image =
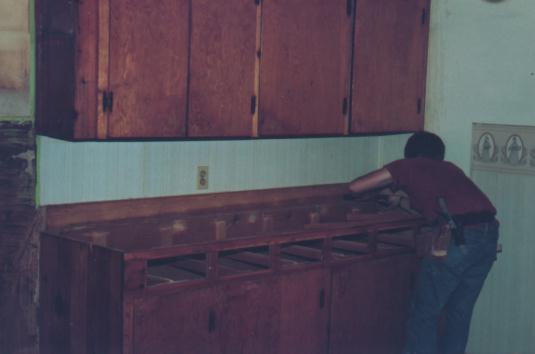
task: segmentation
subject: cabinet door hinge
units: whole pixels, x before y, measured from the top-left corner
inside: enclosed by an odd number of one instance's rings
[[[108,102],[108,93],[109,92],[105,91],[102,94],[102,110],[103,112],[107,112]]]
[[[111,91],[104,91],[103,94],[102,102],[102,106],[103,112],[112,112],[113,110],[113,92]]]
[[[426,22],[427,13],[427,9],[425,8],[423,8],[421,14],[421,23],[423,26]]]
[[[253,116],[256,112],[257,104],[257,99],[256,95],[252,95],[254,96],[251,96],[251,106],[250,104],[251,113]]]
[[[346,5],[346,13],[348,17],[351,17],[353,14],[353,10],[354,6],[353,5],[356,0],[347,0]]]
[[[261,1],[262,0],[254,0],[255,3],[258,7],[260,5]]]
[[[418,115],[421,114],[422,99],[420,98],[418,98],[417,101],[417,113]]]
[[[109,112],[113,112],[114,100],[114,95],[113,91],[110,91],[109,94],[109,106],[108,108]]]
[[[348,112],[348,99],[346,96],[343,100],[342,107],[342,111],[343,115],[346,115]]]

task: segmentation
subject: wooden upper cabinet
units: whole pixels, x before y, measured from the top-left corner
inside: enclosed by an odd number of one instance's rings
[[[185,0],[101,0],[101,9],[109,7],[109,25],[106,19],[101,19],[101,28],[104,33],[109,29],[109,53],[106,53],[108,47],[99,47],[100,63],[105,67],[99,69],[101,94],[109,103],[108,107],[99,118],[102,122],[100,137],[118,138],[133,137],[177,137],[184,136],[186,111],[189,28],[188,24],[189,12],[189,1]]]
[[[170,138],[308,136],[413,131],[423,128],[429,0],[232,0],[220,1],[198,0],[36,0],[37,37],[36,120],[37,133],[69,140]]]
[[[189,48],[189,0],[183,0],[90,0],[75,2],[68,0],[36,0],[38,49],[37,62],[37,133],[67,139],[151,138],[180,137],[185,135]]]
[[[356,7],[352,95],[352,117],[351,132],[359,133],[415,131],[423,128],[427,47],[427,41],[429,21],[429,0],[357,0]]]
[[[257,6],[253,0],[227,0],[223,1],[193,0],[191,15],[191,48],[188,125],[188,135],[192,137],[249,137],[253,131],[253,117],[252,106],[255,94],[255,69],[257,46]]]
[[[260,68],[259,136],[284,136],[342,134],[346,132],[347,122],[347,101],[349,93],[352,15],[346,0],[262,0],[262,36]]]
[[[75,33],[76,25],[73,19],[76,8],[72,2],[53,0],[36,0],[35,4],[36,12],[36,37],[37,41],[36,60],[36,129],[38,133],[59,137],[70,137],[74,129],[74,124],[77,117],[74,106],[75,64]]]

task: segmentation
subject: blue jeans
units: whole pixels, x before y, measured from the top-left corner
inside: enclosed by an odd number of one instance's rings
[[[464,246],[458,246],[452,241],[449,246],[447,258],[443,260],[425,258],[422,262],[417,284],[414,292],[407,326],[406,353],[431,354],[439,353],[444,354],[464,354],[467,342],[469,329],[473,308],[488,274],[496,258],[496,252],[498,236],[498,221],[465,227],[464,232],[465,242]],[[446,315],[444,331],[438,339],[437,334],[438,318],[444,309]]]

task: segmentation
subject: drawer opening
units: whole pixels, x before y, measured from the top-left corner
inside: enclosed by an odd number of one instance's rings
[[[354,235],[342,236],[333,238],[332,245],[332,254],[334,258],[341,258],[352,257],[362,255],[366,255],[371,253],[370,246],[370,239],[368,234],[358,234]]]
[[[206,255],[204,254],[197,254],[184,256],[152,260],[148,261],[147,270],[147,280],[149,286],[157,285],[163,283],[183,282],[201,279],[206,279],[207,270]]]
[[[256,247],[233,250],[230,250],[219,253],[218,262],[218,271],[220,276],[228,276],[246,273],[252,273],[267,270],[271,268],[271,261],[268,246],[263,246],[261,247]]]
[[[281,266],[286,267],[301,264],[320,263],[323,259],[323,240],[308,240],[306,241],[296,242],[292,243],[282,244],[280,248]]]
[[[376,238],[378,243],[378,248],[383,247],[390,248],[393,246],[414,248],[415,244],[414,231],[412,228],[404,228],[401,229],[384,230],[378,233]]]

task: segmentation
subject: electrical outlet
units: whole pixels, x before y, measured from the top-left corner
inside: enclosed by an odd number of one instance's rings
[[[200,190],[204,189],[208,189],[208,180],[209,182],[208,175],[208,166],[198,166],[197,169],[197,189]]]

